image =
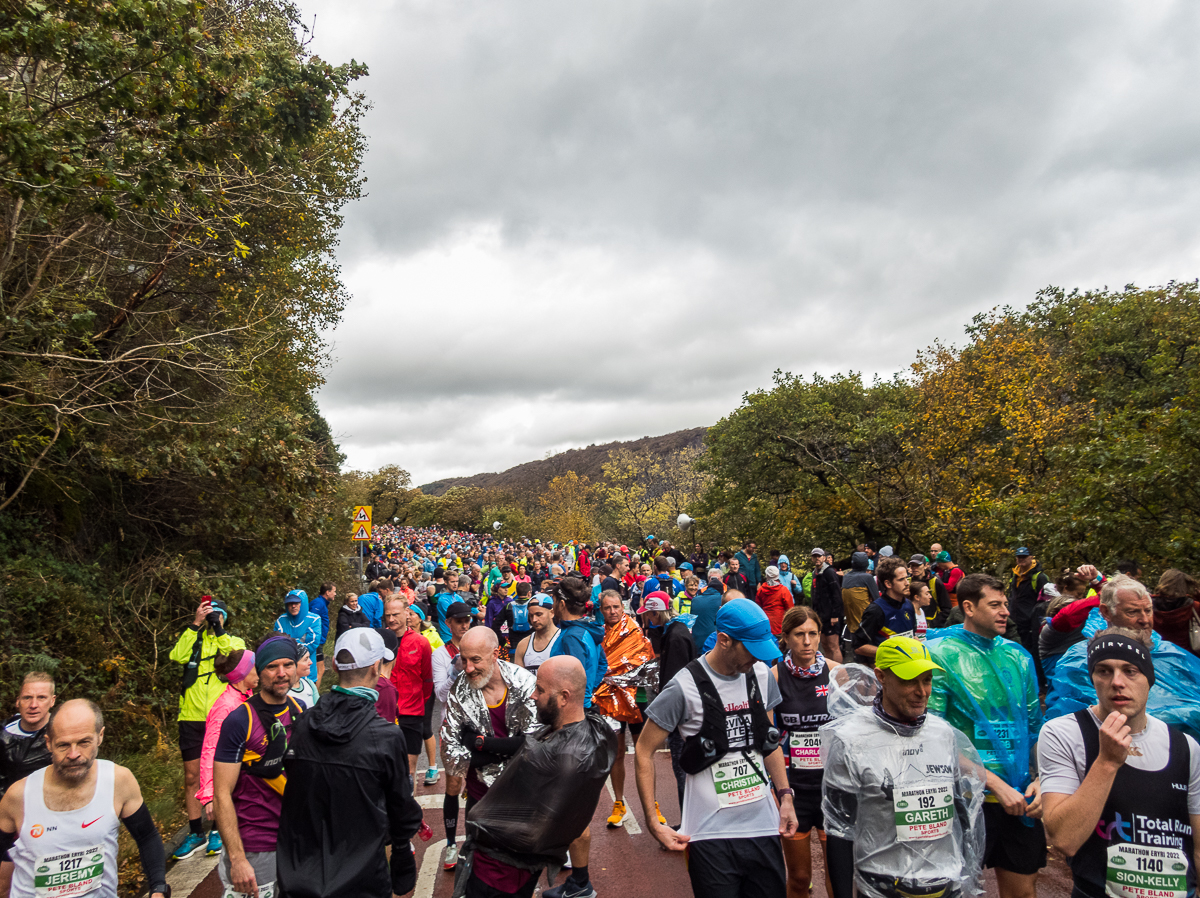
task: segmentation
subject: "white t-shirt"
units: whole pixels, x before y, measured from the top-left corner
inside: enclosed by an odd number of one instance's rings
[[[779,809],[769,787],[769,775],[762,755],[752,750],[748,761],[739,750],[748,746],[752,737],[744,675],[729,677],[717,674],[702,656],[701,663],[714,684],[727,712],[744,709],[740,725],[726,731],[731,751],[717,763],[698,774],[687,774],[680,831],[694,841],[729,838],[753,838],[778,835]],[[646,716],[668,732],[677,729],[684,739],[699,732],[703,719],[702,701],[692,674],[685,668],[672,679],[646,710]],[[766,665],[756,661],[753,669],[765,707],[770,711],[782,701],[779,687]],[[746,787],[731,791],[722,790],[722,784],[740,782]]]
[[[1041,730],[1037,746],[1039,771],[1042,791],[1063,794],[1075,794],[1086,774],[1086,751],[1081,730],[1073,715],[1067,715],[1047,722]],[[1132,735],[1131,753],[1125,764],[1135,769],[1152,772],[1164,769],[1169,761],[1169,730],[1164,722],[1147,714],[1147,725],[1142,731]],[[1200,748],[1195,739],[1185,734],[1190,752],[1190,769],[1188,799],[1188,814],[1200,814]],[[1103,723],[1089,707],[1089,711],[1098,728]]]
[[[28,732],[22,728],[20,715],[5,725],[5,731],[14,736],[28,738],[34,735],[38,731]]]

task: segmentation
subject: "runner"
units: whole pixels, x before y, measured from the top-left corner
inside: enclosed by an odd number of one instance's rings
[[[1034,898],[1039,870],[1048,863],[1039,780],[1030,772],[1030,760],[1043,720],[1033,659],[1021,645],[1003,638],[1009,619],[1008,601],[1001,581],[987,574],[970,574],[959,581],[956,593],[965,618],[963,626],[930,632],[929,653],[944,672],[935,676],[928,710],[949,723],[969,738],[986,766],[987,795],[984,807],[986,840],[984,866],[995,869],[1000,898]],[[928,592],[924,582],[916,585]]]
[[[10,893],[15,898],[53,898],[89,894],[102,898],[116,898],[118,883],[118,822],[123,823],[136,842],[150,898],[170,898],[165,873],[165,854],[161,837],[142,799],[138,782],[128,769],[97,757],[105,733],[102,710],[89,700],[77,699],[66,702],[50,720],[47,736],[52,762],[13,784],[0,801],[0,855],[14,864]]]
[[[840,583],[836,573],[828,561],[824,549],[817,547],[812,550],[811,557],[813,569],[810,587],[805,590],[811,597],[812,607],[816,610],[822,621],[822,651],[826,658],[840,663],[843,659],[841,648],[841,637],[845,615]]]
[[[507,760],[524,742],[524,733],[537,730],[536,711],[532,696],[537,679],[527,671],[499,659],[499,642],[491,629],[479,627],[462,636],[460,653],[456,657],[463,674],[454,684],[447,697],[445,719],[441,727],[442,748],[448,781],[452,778],[460,784],[466,779],[467,815],[504,769]],[[454,842],[458,811],[458,792],[452,798],[448,792],[444,806],[447,829],[447,849],[443,867],[452,871],[458,863],[458,850]]]
[[[300,659],[297,666],[298,682],[290,689],[289,694],[303,705],[306,710],[312,708],[320,697],[316,682],[311,678],[313,666],[311,653],[307,647],[300,646]]]
[[[250,699],[233,709],[222,724],[213,762],[213,799],[216,824],[224,841],[217,870],[224,889],[251,894],[276,881],[276,847],[282,798],[286,783],[284,756],[294,721],[304,712],[302,706],[288,694],[294,681],[298,679],[297,664],[300,648],[290,636],[274,634],[264,639],[255,650],[255,668],[259,676],[258,690]]]
[[[689,876],[695,898],[785,898],[786,871],[779,836],[794,836],[797,822],[783,754],[779,749],[778,732],[771,727],[768,713],[781,702],[779,687],[765,665],[781,657],[765,613],[749,599],[737,599],[722,606],[717,617],[716,648],[689,664],[686,671],[669,682],[646,710],[647,722],[637,746],[637,783],[648,829],[669,850],[687,850]],[[655,783],[654,754],[677,728],[686,740],[684,761],[687,772],[682,822],[678,832],[654,819]],[[775,788],[779,804],[769,794]]]
[[[398,692],[397,721],[405,736],[410,780],[414,777],[423,739],[425,703],[427,698],[433,694],[432,649],[428,641],[407,626],[408,614],[403,600],[396,596],[385,603],[385,624],[397,637],[398,643],[394,665],[389,679]]]
[[[982,808],[985,770],[967,738],[940,718],[925,714],[936,666],[924,645],[908,637],[896,636],[883,641],[874,656],[875,674],[881,687],[872,707],[865,707],[820,729],[824,767],[823,809],[827,832],[827,862],[834,898],[851,898],[855,885],[863,898],[943,897],[983,893],[979,866],[984,846]]]
[[[531,630],[530,636],[518,643],[513,662],[536,675],[537,668],[548,659],[554,649],[562,631],[556,626],[554,618],[554,599],[544,593],[538,593],[529,603],[529,614]]]
[[[227,684],[225,690],[214,703],[206,719],[200,762],[200,779],[196,797],[202,806],[205,814],[211,820],[215,819],[213,805],[213,762],[222,724],[231,711],[250,697],[257,687],[259,680],[255,667],[255,654],[250,650],[236,649],[227,655],[219,654],[214,664],[217,675]],[[209,834],[206,854],[212,856],[220,853],[222,843],[218,830],[214,827]]]
[[[595,809],[615,755],[614,736],[602,717],[585,712],[582,699],[587,688],[587,675],[576,657],[549,658],[539,669],[535,687],[536,721],[545,727],[521,740],[522,746],[477,805],[468,824],[470,832],[454,894],[468,898],[531,898],[543,868],[553,878],[565,857],[568,844],[575,853]],[[586,859],[579,861],[564,884],[541,893],[549,898],[597,898],[590,882]],[[498,838],[493,832],[499,831],[508,838]]]
[[[819,615],[807,606],[795,606],[786,613],[782,621],[784,658],[772,668],[772,675],[779,686],[781,701],[774,711],[774,718],[781,732],[781,744],[786,755],[788,784],[793,789],[797,828],[794,835],[781,841],[787,870],[787,898],[810,898],[813,864],[810,838],[814,828],[822,844],[826,840],[821,803],[822,768],[819,727],[832,720],[827,708],[831,670],[841,666],[825,659],[819,651],[821,624]],[[832,898],[832,889],[826,872],[826,892]]]
[[[54,679],[45,671],[31,671],[25,675],[16,703],[17,714],[6,722],[0,730],[0,798],[13,783],[50,764],[51,756],[45,737],[56,695]]]
[[[853,644],[857,663],[871,664],[879,645],[892,636],[912,637],[915,633],[916,621],[914,610],[908,595],[909,587],[909,576],[907,568],[901,560],[892,556],[880,560],[877,574],[882,594],[864,610],[860,625],[854,636]]]
[[[431,659],[435,697],[448,709],[450,693],[462,670],[462,663],[460,659],[461,641],[470,628],[472,616],[469,608],[463,603],[453,603],[447,610],[446,624],[451,636],[450,640],[434,652]],[[446,754],[447,748],[443,739],[442,750],[442,762],[446,770],[446,777],[443,808],[447,847],[445,869],[450,870],[457,864],[456,836],[460,797],[465,787],[464,774],[456,775],[450,772],[450,765]]]
[[[1147,696],[1156,679],[1153,658],[1137,631],[1111,627],[1092,637],[1087,644],[1088,665],[1098,699],[1093,706],[1045,724],[1038,747],[1047,832],[1053,845],[1069,857],[1077,898],[1140,898],[1150,895],[1178,897],[1195,894],[1199,862],[1195,833],[1200,824],[1200,749],[1194,739],[1146,712]]]
[[[605,636],[602,645],[606,655],[608,670],[592,697],[596,710],[605,716],[616,735],[616,758],[610,775],[615,798],[612,812],[607,821],[608,829],[620,826],[627,812],[623,789],[625,784],[626,728],[631,732],[635,747],[643,727],[644,701],[639,707],[635,697],[638,690],[652,673],[653,648],[635,620],[625,612],[620,593],[610,588],[600,594],[600,609],[605,625]]]
[[[339,684],[310,712],[298,719],[288,742],[286,759],[289,787],[283,795],[277,857],[279,884],[288,898],[325,898],[338,895],[383,898],[409,893],[417,882],[414,858],[407,845],[422,823],[421,810],[413,798],[404,757],[404,735],[377,716],[374,706],[381,662],[390,655],[379,632],[360,627],[342,636],[333,649]],[[384,845],[392,845],[389,871]]]
[[[204,835],[201,806],[195,795],[199,787],[200,757],[205,734],[205,722],[208,712],[226,686],[215,675],[214,663],[218,653],[228,654],[234,650],[247,648],[243,640],[226,632],[228,611],[224,603],[209,596],[203,596],[197,608],[193,623],[183,631],[169,655],[171,661],[184,666],[182,690],[178,715],[179,746],[184,766],[184,788],[185,808],[189,823],[189,833],[172,856],[176,861],[206,849],[208,842]]]

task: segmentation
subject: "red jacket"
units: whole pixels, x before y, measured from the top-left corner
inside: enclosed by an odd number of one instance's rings
[[[790,591],[780,583],[760,585],[755,595],[755,600],[762,608],[769,619],[772,633],[777,636],[782,635],[782,623],[784,615],[794,604]]]
[[[415,631],[406,629],[399,641],[395,662],[389,679],[398,692],[397,713],[402,716],[424,716],[424,701],[433,694],[433,686],[431,661],[432,649],[429,641]]]

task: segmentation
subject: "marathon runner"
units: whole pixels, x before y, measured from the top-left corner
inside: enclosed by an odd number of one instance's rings
[[[228,611],[224,603],[209,596],[203,596],[197,608],[193,623],[183,631],[169,655],[171,661],[184,666],[182,690],[178,715],[179,746],[184,766],[184,797],[190,832],[172,855],[176,861],[208,848],[219,851],[221,846],[220,835],[204,837],[201,805],[195,796],[199,786],[201,752],[205,734],[205,720],[212,705],[225,689],[225,685],[215,674],[214,662],[218,654],[247,648],[242,638],[227,633]]]
[[[223,841],[217,873],[225,889],[252,895],[276,880],[276,848],[282,797],[286,784],[284,756],[293,724],[305,709],[288,694],[298,675],[299,647],[290,636],[274,634],[265,638],[255,650],[255,668],[259,676],[258,690],[250,699],[233,709],[222,724],[213,762],[213,795],[215,819]]]
[[[257,688],[259,680],[255,667],[255,654],[247,649],[236,649],[228,654],[219,654],[214,665],[217,674],[227,685],[210,710],[205,723],[205,734],[201,755],[200,782],[196,797],[210,820],[214,819],[213,806],[213,762],[222,724],[231,711],[249,698]],[[215,827],[210,834],[210,844],[215,841],[215,850],[210,849],[209,854],[217,854],[220,850],[220,836]]]
[[[445,718],[441,731],[443,757],[448,780],[452,777],[460,784],[465,776],[468,814],[502,772],[508,759],[524,744],[524,734],[537,730],[536,709],[532,696],[537,679],[527,671],[499,659],[500,643],[491,628],[477,627],[462,637],[460,653],[456,657],[462,671],[447,697]],[[452,839],[451,817],[457,827],[457,793],[451,806],[449,793],[444,807],[447,824],[447,848],[443,869],[453,870],[458,863],[458,850]]]
[[[981,892],[980,865],[984,847],[982,811],[985,771],[977,753],[965,736],[940,718],[926,715],[935,670],[940,670],[923,644],[909,637],[893,636],[878,646],[873,661],[880,688],[872,707],[865,707],[822,727],[823,809],[827,833],[827,862],[834,898],[852,898],[855,886],[864,898],[945,898]]]
[[[779,837],[791,838],[798,826],[778,732],[770,725],[769,712],[781,702],[780,688],[765,665],[781,657],[764,611],[748,599],[736,599],[722,606],[717,616],[716,647],[692,662],[665,686],[646,710],[647,721],[636,749],[638,791],[650,832],[668,850],[687,851],[689,877],[695,898],[785,898],[786,871]],[[686,777],[683,817],[678,832],[655,819],[655,754],[671,732],[678,729],[685,741],[683,760]]]
[[[1039,870],[1048,862],[1039,781],[1030,771],[1031,757],[1043,719],[1033,659],[1020,644],[1003,638],[1010,617],[1003,583],[990,575],[976,573],[960,579],[956,593],[965,618],[963,626],[930,631],[929,652],[943,672],[935,676],[928,709],[970,738],[986,767],[987,793],[983,810],[986,835],[984,866],[995,869],[1000,898],[1034,898]]]
[[[856,662],[870,665],[879,645],[892,636],[915,636],[916,620],[913,606],[909,596],[909,576],[907,568],[901,559],[891,555],[880,560],[876,571],[882,594],[864,609],[859,627],[854,636],[853,643]]]
[[[1053,845],[1069,856],[1076,898],[1179,898],[1195,894],[1199,861],[1195,834],[1200,824],[1200,752],[1196,740],[1146,712],[1148,694],[1156,679],[1152,654],[1137,631],[1111,627],[1093,636],[1087,643],[1087,661],[1097,698],[1097,704],[1044,725],[1038,747],[1046,828]]]
[[[782,619],[783,642],[786,649],[782,662],[772,667],[772,675],[778,684],[781,700],[774,712],[774,719],[781,732],[781,743],[786,757],[788,784],[793,789],[797,828],[793,836],[781,840],[787,872],[787,898],[810,898],[812,880],[811,832],[815,829],[821,842],[825,842],[821,787],[823,776],[819,727],[832,720],[827,708],[831,670],[840,666],[837,662],[827,661],[820,652],[821,618],[812,608],[801,605],[789,609]],[[826,892],[832,898],[832,889],[826,873]]]
[[[392,656],[379,632],[369,628],[356,628],[343,635],[333,649],[339,684],[296,722],[287,746],[286,762],[289,785],[283,796],[277,855],[278,875],[282,893],[292,898],[328,898],[339,895],[379,898],[405,894],[415,888],[416,874],[413,853],[406,846],[422,822],[422,811],[413,798],[406,765],[403,733],[379,717],[374,706],[381,662]],[[389,867],[385,852],[386,844],[393,846]]]
[[[47,737],[52,763],[11,785],[0,801],[0,856],[14,865],[10,894],[14,898],[53,898],[89,894],[102,898],[116,898],[118,885],[118,823],[124,823],[136,843],[151,898],[169,898],[162,839],[142,799],[138,782],[128,769],[97,757],[104,735],[104,720],[100,708],[86,699],[66,701],[49,721]]]
[[[635,695],[652,672],[653,648],[637,623],[625,610],[620,593],[613,588],[600,593],[600,609],[605,625],[605,636],[602,645],[606,655],[608,670],[592,697],[597,711],[605,716],[616,735],[616,757],[611,773],[615,802],[607,823],[609,829],[620,826],[627,812],[623,791],[625,783],[626,728],[631,733],[635,746],[643,727],[644,702],[639,706]]]
[[[550,657],[562,632],[555,624],[554,615],[554,599],[544,593],[538,593],[529,602],[529,615],[531,634],[518,644],[513,661],[519,666],[536,675],[538,667]]]
[[[30,671],[23,679],[16,703],[17,714],[5,722],[0,732],[0,798],[13,783],[50,764],[51,756],[45,737],[56,696],[55,684],[52,675],[43,671]]]

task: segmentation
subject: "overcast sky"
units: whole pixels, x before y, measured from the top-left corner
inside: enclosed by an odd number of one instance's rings
[[[356,58],[370,66],[366,198],[348,209],[339,259],[353,299],[330,341],[334,357],[318,400],[353,468],[400,464],[419,482],[500,469],[562,449],[712,424],[738,406],[743,392],[769,386],[771,371],[893,373],[936,338],[957,343],[972,315],[1001,304],[1025,305],[1043,285],[1087,288],[1153,285],[1200,276],[1200,53],[1200,5],[1193,2],[856,2],[465,0],[300,0],[308,21],[316,16],[314,51],[334,63]]]

